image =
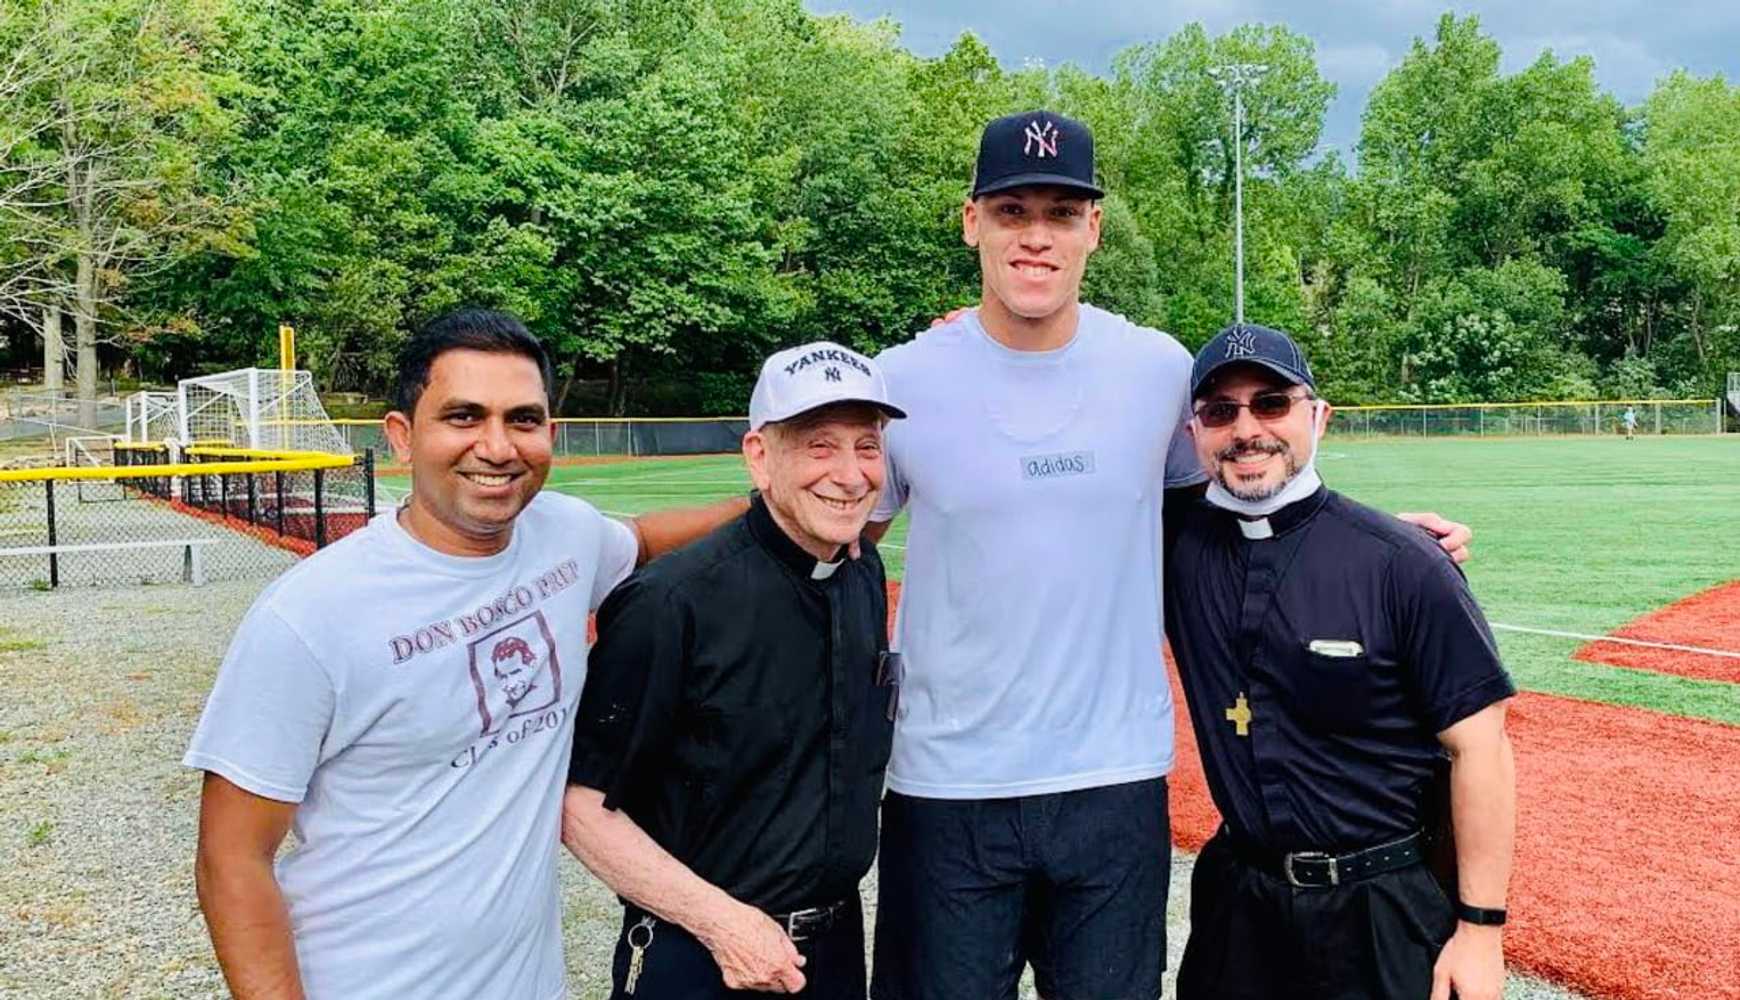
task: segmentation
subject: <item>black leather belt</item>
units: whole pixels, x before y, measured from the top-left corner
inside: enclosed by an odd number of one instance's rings
[[[829,932],[845,913],[847,904],[858,905],[858,899],[842,899],[831,904],[794,911],[786,914],[770,915],[772,919],[782,927],[793,942]]]
[[[1234,854],[1245,864],[1299,888],[1322,888],[1333,887],[1422,863],[1424,859],[1422,834],[1417,832],[1406,837],[1365,849],[1337,855],[1316,851],[1281,853],[1268,851],[1240,842],[1223,828],[1221,833]]]

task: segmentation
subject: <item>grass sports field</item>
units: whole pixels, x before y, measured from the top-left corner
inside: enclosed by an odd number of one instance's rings
[[[1468,574],[1523,695],[1511,711],[1522,801],[1510,947],[1514,964],[1595,997],[1740,997],[1740,710],[1740,586],[1719,587],[1740,577],[1740,436],[1727,437],[1362,440],[1330,438],[1319,467],[1330,486],[1384,510],[1432,509],[1474,526],[1477,541]],[[548,486],[620,515],[740,494],[748,483],[737,456],[571,464],[554,469]],[[1188,739],[1181,739],[1184,763],[1175,779],[1176,832],[1181,845],[1197,848],[1215,823]],[[883,546],[892,579],[903,571],[904,523],[897,523]]]

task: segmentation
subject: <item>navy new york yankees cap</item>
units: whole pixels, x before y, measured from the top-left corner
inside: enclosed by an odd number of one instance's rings
[[[971,198],[1024,186],[1051,185],[1074,189],[1093,199],[1103,198],[1104,192],[1095,182],[1093,136],[1085,124],[1051,112],[1033,111],[999,118],[989,123],[982,132]]]
[[[1218,372],[1231,366],[1242,364],[1253,364],[1269,369],[1294,384],[1304,385],[1315,391],[1315,381],[1304,354],[1295,342],[1283,332],[1254,324],[1235,324],[1224,329],[1211,338],[1196,355],[1192,371],[1191,386],[1192,398],[1199,398]]]

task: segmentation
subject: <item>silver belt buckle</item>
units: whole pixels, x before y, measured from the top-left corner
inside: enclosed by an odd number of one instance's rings
[[[1284,854],[1282,867],[1287,880],[1290,885],[1297,888],[1321,887],[1300,882],[1294,872],[1293,865],[1295,860],[1316,861],[1326,861],[1328,867],[1329,887],[1339,886],[1339,875],[1337,859],[1323,852],[1313,851]]]
[[[807,918],[821,913],[823,908],[816,907],[793,912],[787,915],[785,923],[785,929],[789,939],[795,942],[807,939],[808,934],[800,935],[796,929],[800,918]]]

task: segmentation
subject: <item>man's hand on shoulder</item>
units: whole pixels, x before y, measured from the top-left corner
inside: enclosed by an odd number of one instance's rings
[[[794,993],[804,989],[805,978],[801,970],[806,961],[784,930],[766,914],[753,907],[732,900],[696,933],[721,969],[726,987],[733,989]]]
[[[930,323],[929,328],[934,329],[954,322],[971,310],[974,306],[961,306],[948,311],[943,316],[935,318]],[[921,335],[925,331],[919,331]]]
[[[1463,564],[1471,558],[1472,529],[1467,525],[1448,520],[1434,512],[1405,512],[1395,515],[1400,519],[1423,529],[1435,537],[1442,549],[1458,564]]]

